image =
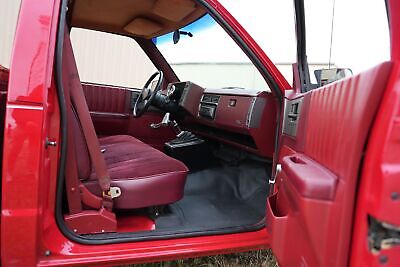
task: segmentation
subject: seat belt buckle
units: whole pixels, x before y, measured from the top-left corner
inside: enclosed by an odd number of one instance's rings
[[[111,188],[107,191],[103,192],[103,196],[108,196],[112,198],[110,199],[113,199],[119,197],[121,194],[121,189],[118,187],[109,187]]]

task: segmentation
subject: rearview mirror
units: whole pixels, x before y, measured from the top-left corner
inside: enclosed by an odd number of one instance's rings
[[[329,83],[331,83],[353,75],[353,73],[351,69],[347,68],[334,68],[330,69],[320,69],[313,71],[319,86],[323,86]]]
[[[173,34],[173,43],[176,44],[179,42],[180,38],[180,32],[179,30],[175,30]]]
[[[180,36],[181,34],[186,35],[190,37],[193,37],[193,34],[190,32],[186,31],[176,30],[175,32],[174,30],[173,37],[173,43],[176,44],[179,42],[180,38]]]

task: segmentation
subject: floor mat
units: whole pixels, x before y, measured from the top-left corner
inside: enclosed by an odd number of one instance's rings
[[[209,229],[217,229],[242,226],[241,227],[251,226],[260,223],[263,219],[265,215],[265,207],[268,190],[268,181],[270,170],[265,163],[248,162],[235,166],[225,165],[204,170],[189,174],[187,180],[183,199],[169,206],[169,212],[156,220],[156,229],[160,230],[165,229],[177,228],[182,230],[201,231]]]

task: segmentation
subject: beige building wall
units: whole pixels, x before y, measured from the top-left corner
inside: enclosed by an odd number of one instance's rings
[[[10,65],[12,45],[14,37],[19,10],[20,5],[21,1],[19,0],[0,0],[0,65],[9,68]]]

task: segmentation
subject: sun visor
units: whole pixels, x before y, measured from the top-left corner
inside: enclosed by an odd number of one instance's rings
[[[146,18],[135,18],[135,19],[125,26],[124,29],[127,32],[137,36],[141,36],[145,37],[154,36],[155,34],[163,29],[162,25],[156,22]]]

